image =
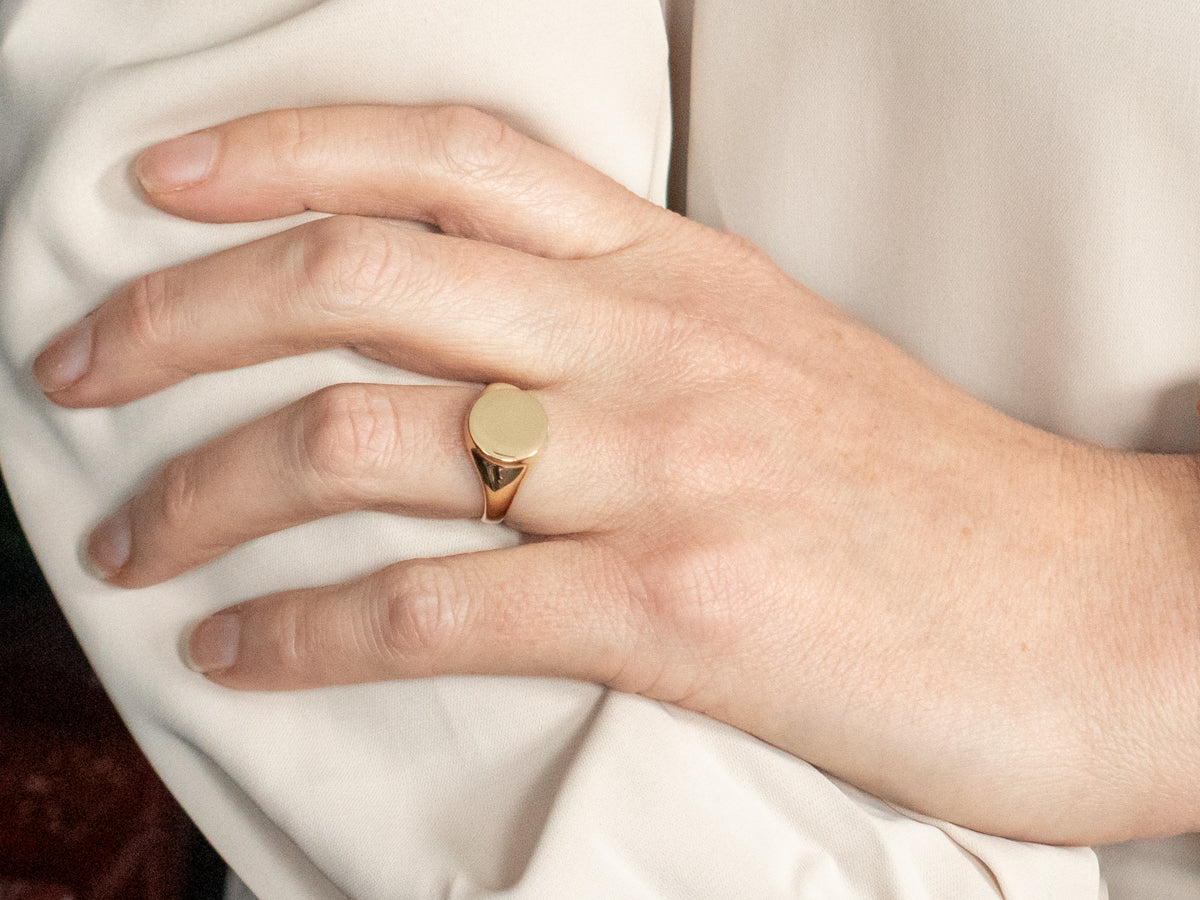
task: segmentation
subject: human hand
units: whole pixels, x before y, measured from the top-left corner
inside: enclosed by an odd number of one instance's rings
[[[1178,799],[1183,784],[1196,796],[1195,638],[1200,628],[1188,532],[1194,525],[1192,470],[1179,460],[1128,457],[1079,446],[1010,420],[965,395],[793,280],[750,244],[653,207],[582,164],[471,110],[343,107],[255,115],[146,152],[138,166],[148,199],[162,210],[204,222],[267,219],[312,208],[335,215],[134,281],[51,345],[34,367],[50,398],[68,408],[119,405],[196,374],[339,345],[397,366],[464,382],[510,382],[534,391],[549,413],[551,438],[506,520],[527,538],[517,549],[398,563],[361,580],[249,600],[199,625],[189,640],[193,660],[213,681],[236,688],[275,689],[453,673],[526,674],[587,679],[701,711],[769,741],[891,801],[985,831],[1040,840],[1085,842],[1195,827],[1195,809]],[[175,459],[92,535],[88,551],[113,585],[134,588],[166,580],[252,538],[318,517],[363,507],[417,516],[478,517],[481,491],[462,441],[462,422],[478,388],[335,385]],[[1127,526],[1133,498],[1165,535]],[[1145,612],[1142,587],[1179,601]],[[384,219],[424,220],[442,233],[417,232]]]

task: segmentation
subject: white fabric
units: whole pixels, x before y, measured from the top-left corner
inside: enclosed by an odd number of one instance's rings
[[[86,532],[172,454],[329,382],[411,378],[344,354],[325,353],[197,379],[118,410],[65,411],[52,408],[33,386],[28,367],[48,338],[129,278],[293,223],[218,226],[181,222],[146,208],[131,186],[127,168],[136,151],[160,139],[258,109],[346,101],[474,103],[583,158],[648,197],[664,197],[669,149],[667,35],[655,0],[439,0],[228,0],[150,5],[138,0],[4,0],[0,132],[5,224],[0,253],[0,460],[24,525],[68,617],[134,733],[179,799],[256,894],[266,898],[706,898],[1097,898],[1106,895],[1093,852],[1009,842],[898,812],[739,732],[662,705],[580,684],[512,679],[445,679],[275,695],[239,694],[217,688],[181,666],[176,641],[190,622],[214,609],[267,591],[337,580],[406,556],[461,551],[507,539],[499,528],[362,514],[338,517],[264,539],[166,585],[132,593],[106,589],[81,568],[78,549]],[[1195,316],[1200,165],[1197,40],[1186,2],[1115,0],[970,4],[697,0],[690,109],[689,208],[696,217],[751,235],[795,273],[983,396],[1042,425],[1123,444],[1197,445],[1177,387],[1195,381],[1200,352]],[[671,22],[687,25],[687,6],[672,9]]]

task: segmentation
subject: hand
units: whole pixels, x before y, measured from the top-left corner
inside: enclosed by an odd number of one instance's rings
[[[516,549],[398,563],[360,580],[250,600],[200,624],[189,638],[193,660],[215,682],[241,689],[275,689],[453,673],[530,674],[584,679],[679,704],[733,724],[894,802],[985,831],[1046,841],[1089,842],[1198,826],[1197,603],[1195,468],[1189,459],[1122,455],[1076,445],[1011,420],[964,395],[783,273],[755,247],[652,206],[580,163],[471,110],[344,107],[256,114],[145,152],[137,167],[149,201],[165,211],[206,222],[264,219],[316,208],[333,216],[135,281],[55,340],[34,368],[53,401],[73,408],[122,404],[192,375],[340,345],[397,366],[465,382],[508,381],[536,392],[550,415],[551,439],[506,519],[527,538]],[[482,498],[460,431],[478,387],[333,386],[176,459],[92,535],[88,550],[111,584],[132,588],[164,581],[256,536],[357,507],[421,516],[478,517]],[[393,225],[398,218],[429,222],[438,234]]]

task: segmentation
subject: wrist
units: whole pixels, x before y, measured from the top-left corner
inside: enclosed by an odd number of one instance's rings
[[[1097,788],[1111,793],[1129,836],[1177,833],[1200,828],[1200,467],[1191,456],[1124,453],[1081,447],[1074,450],[1086,517],[1075,525],[1074,543],[1078,551],[1081,648],[1088,653],[1082,669],[1086,687],[1088,726],[1095,736],[1097,759],[1109,772],[1109,781]]]

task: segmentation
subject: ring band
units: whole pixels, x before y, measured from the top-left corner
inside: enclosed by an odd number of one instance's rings
[[[537,397],[510,384],[496,383],[486,387],[468,412],[464,428],[466,444],[482,485],[484,499],[482,521],[497,524],[504,519],[524,478],[546,441],[548,433],[548,419],[544,408]]]

